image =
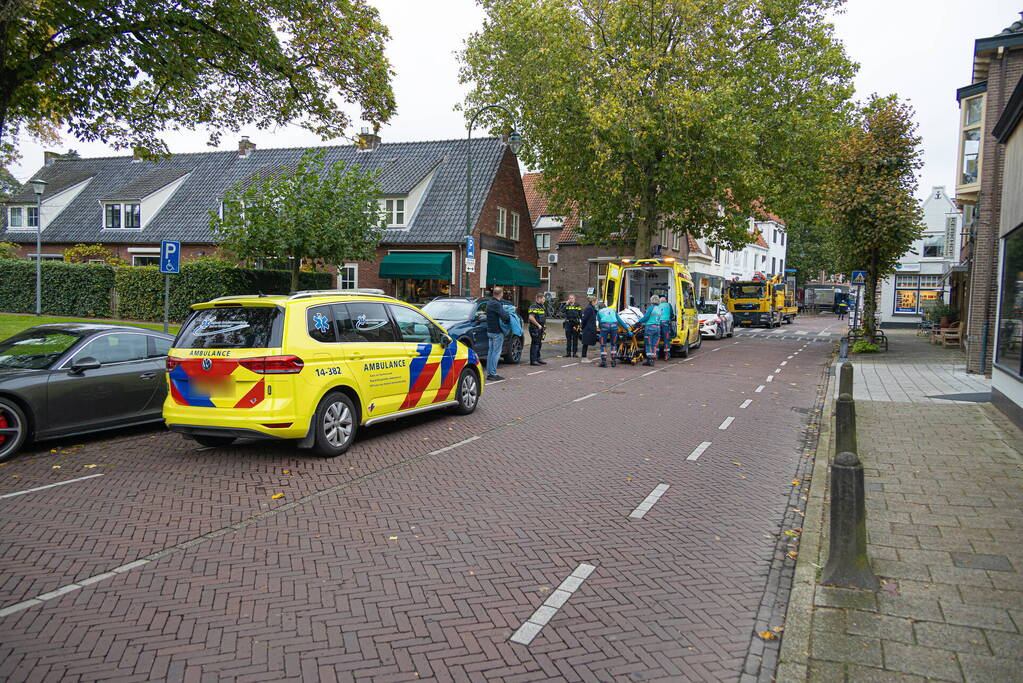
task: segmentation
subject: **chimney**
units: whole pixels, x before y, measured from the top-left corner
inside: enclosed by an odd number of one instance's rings
[[[239,158],[247,158],[256,148],[256,144],[250,141],[248,136],[242,136],[238,146],[238,154]]]
[[[53,151],[44,151],[44,166],[50,166],[54,161],[62,156],[61,153]]]
[[[379,147],[381,143],[381,138],[375,132],[371,133],[368,127],[363,127],[356,142],[356,146],[359,151],[369,152],[376,151]]]

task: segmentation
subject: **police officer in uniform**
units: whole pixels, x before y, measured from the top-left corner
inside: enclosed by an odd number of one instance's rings
[[[530,365],[546,365],[546,362],[541,359],[542,340],[544,335],[546,318],[546,312],[543,305],[544,301],[544,293],[538,292],[528,310],[529,329],[531,338],[530,353]]]
[[[576,304],[576,300],[574,295],[570,294],[567,299],[564,309],[565,313],[565,319],[563,324],[566,340],[566,357],[577,357],[577,353],[581,332],[582,307]]]

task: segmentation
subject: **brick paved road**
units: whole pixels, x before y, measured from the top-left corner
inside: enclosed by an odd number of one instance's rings
[[[558,358],[537,375],[528,365],[507,369],[508,381],[489,386],[479,410],[472,416],[425,415],[365,430],[348,455],[332,460],[314,459],[290,447],[244,444],[228,449],[206,449],[155,428],[55,445],[27,453],[0,469],[0,495],[95,474],[104,475],[1,500],[0,677],[15,680],[169,679],[174,680],[424,680],[727,680],[739,677],[765,596],[765,585],[800,460],[807,423],[831,348],[818,333],[834,321],[820,317],[782,329],[809,332],[708,342],[687,361],[660,363],[653,375],[640,367],[605,369]],[[527,646],[509,639],[527,619],[546,624]],[[638,520],[629,517],[660,483],[669,487]],[[568,578],[583,564],[595,567],[584,581]],[[686,458],[707,441],[697,460]]]

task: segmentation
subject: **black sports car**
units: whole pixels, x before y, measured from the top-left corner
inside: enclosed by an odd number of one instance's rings
[[[167,391],[165,359],[173,340],[171,335],[132,326],[84,323],[61,323],[36,326],[0,342],[0,462],[10,457],[29,439],[42,440],[162,420],[162,404]]]

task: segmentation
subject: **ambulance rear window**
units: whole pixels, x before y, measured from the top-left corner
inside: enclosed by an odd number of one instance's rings
[[[229,308],[202,309],[194,312],[182,328],[173,344],[175,348],[227,349],[262,348],[272,348],[281,346],[283,313],[279,307],[233,307]]]

